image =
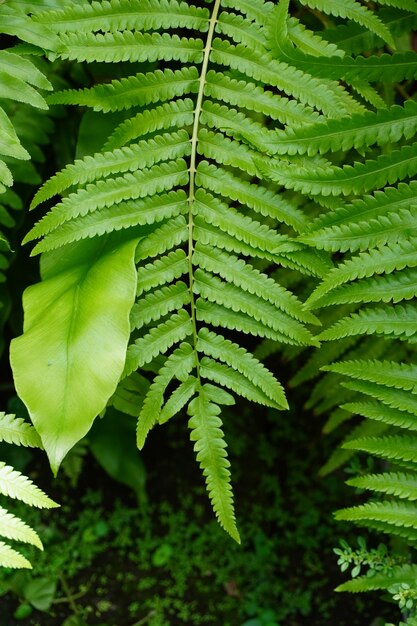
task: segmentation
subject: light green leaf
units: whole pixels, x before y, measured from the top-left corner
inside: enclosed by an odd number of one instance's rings
[[[23,335],[14,340],[11,347],[11,361],[17,390],[27,407],[47,453],[54,473],[67,453],[89,430],[96,416],[105,406],[109,397],[113,394],[123,369],[130,331],[129,314],[134,301],[136,286],[136,275],[134,256],[137,240],[124,241],[115,236],[84,241],[68,247],[65,256],[61,251],[45,258],[43,270],[44,280],[28,289],[23,298],[25,318]]]

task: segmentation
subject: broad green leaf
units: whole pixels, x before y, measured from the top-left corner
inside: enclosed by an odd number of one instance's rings
[[[129,314],[134,301],[137,280],[134,257],[137,240],[123,241],[122,237],[115,236],[82,241],[57,252],[45,256],[43,264],[43,281],[27,289],[23,298],[25,317],[23,335],[12,341],[11,360],[16,388],[20,397],[25,403],[47,453],[54,474],[67,453],[89,430],[97,414],[103,410],[109,398],[114,392],[123,369],[130,331]]]

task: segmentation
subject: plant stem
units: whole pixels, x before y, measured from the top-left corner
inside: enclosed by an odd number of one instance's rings
[[[189,173],[190,177],[189,182],[189,194],[188,198],[189,206],[189,213],[188,217],[189,223],[188,255],[189,271],[189,284],[190,298],[191,316],[193,328],[193,337],[194,349],[197,354],[197,330],[195,299],[193,289],[194,280],[193,271],[193,264],[192,260],[194,248],[193,229],[194,229],[193,208],[195,197],[195,183],[197,152],[198,135],[200,118],[204,94],[204,90],[209,60],[214,33],[220,6],[220,0],[216,0],[214,6],[210,20],[209,28],[206,41],[197,97],[191,141],[191,151]],[[200,382],[200,367],[197,355],[196,368],[198,381]]]

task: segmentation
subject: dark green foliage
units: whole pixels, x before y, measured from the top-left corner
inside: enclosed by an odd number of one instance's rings
[[[11,360],[17,391],[26,405],[55,473],[67,451],[86,435],[97,416],[112,405],[137,418],[137,446],[142,449],[150,430],[187,410],[190,435],[218,521],[239,542],[221,409],[241,397],[278,411],[289,408],[282,382],[262,361],[279,351],[298,365],[292,384],[305,384],[322,373],[305,406],[327,416],[325,431],[345,427],[342,449],[333,451],[321,474],[340,467],[358,452],[381,459],[371,473],[352,478],[351,485],[374,494],[376,498],[339,511],[336,516],[415,544],[416,396],[416,240],[417,108],[414,98],[417,55],[410,44],[411,29],[416,27],[417,3],[412,0],[381,0],[370,5],[352,0],[251,1],[109,0],[74,3],[36,2],[34,7],[12,0],[0,7],[4,17],[4,32],[27,43],[0,53],[0,77],[6,98],[40,108],[69,105],[83,106],[85,142],[74,161],[52,176],[35,194],[30,207],[37,210],[38,221],[26,228],[24,243],[35,242],[31,254],[41,254],[41,281],[25,292],[23,334],[11,343]],[[19,125],[6,107],[0,109],[0,121],[7,137],[0,140],[4,160],[0,173],[5,207],[18,208],[19,200],[10,190],[14,172],[10,159],[37,159],[19,139]],[[44,99],[39,92],[52,86],[28,55],[44,56],[70,80]],[[36,173],[17,168],[15,181],[34,182]],[[400,608],[409,607],[402,589],[398,591]],[[305,349],[318,349],[304,361]],[[355,425],[349,430],[348,420],[356,416]]]

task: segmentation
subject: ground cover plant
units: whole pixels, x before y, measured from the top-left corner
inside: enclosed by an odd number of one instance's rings
[[[148,506],[144,461],[137,451],[185,420],[190,438],[218,524],[240,544],[227,449],[242,430],[248,436],[261,411],[275,414],[273,431],[283,432],[291,406],[336,436],[319,472],[323,477],[349,464],[350,506],[342,499],[335,518],[371,531],[370,539],[344,540],[336,550],[339,566],[353,576],[337,588],[349,592],[380,591],[400,608],[397,623],[417,624],[417,569],[413,559],[417,528],[415,439],[416,423],[414,344],[416,333],[416,275],[415,196],[417,107],[414,96],[417,67],[413,33],[417,23],[417,3],[412,0],[383,0],[372,2],[313,0],[179,2],[175,0],[76,2],[6,0],[0,4],[0,28],[4,42],[0,51],[0,193],[3,352],[6,373],[0,435],[5,442],[43,447],[55,476],[59,468],[76,485],[83,458],[93,456],[111,477],[135,490],[139,508]],[[0,470],[0,493],[31,505],[52,507],[56,504],[5,461]],[[37,535],[19,518],[1,508],[0,531],[4,538],[42,545]],[[2,542],[1,564],[10,568],[28,567],[27,556]],[[269,606],[265,617],[247,614],[253,622],[289,620]],[[165,473],[175,472],[184,454],[181,444]],[[240,415],[239,426],[227,440],[227,422]],[[72,621],[88,618],[74,610]]]

